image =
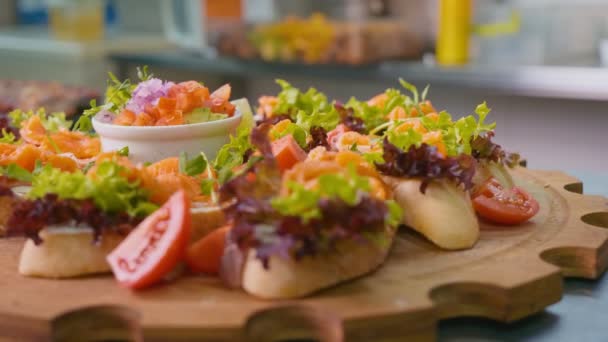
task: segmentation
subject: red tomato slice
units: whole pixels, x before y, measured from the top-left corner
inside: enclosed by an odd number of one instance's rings
[[[191,224],[190,203],[185,192],[179,191],[174,194],[163,206],[140,223],[127,237],[122,243],[106,257],[118,282],[123,286],[134,289],[144,288],[158,282],[176,266],[182,259],[190,237]]]
[[[301,148],[295,140],[292,135],[289,134],[273,142],[272,143],[272,152],[276,159],[278,165],[281,171],[287,170],[293,167],[297,163],[306,159],[307,155],[305,151]]]
[[[500,224],[507,225],[516,225],[525,222],[535,215],[539,210],[539,204],[531,195],[524,190],[518,187],[506,190],[501,185],[496,179],[490,178],[476,193],[472,195],[473,207],[479,216],[489,221]]]
[[[218,274],[226,240],[226,236],[232,227],[231,225],[227,225],[213,231],[190,246],[187,250],[185,260],[191,271],[197,273]]]

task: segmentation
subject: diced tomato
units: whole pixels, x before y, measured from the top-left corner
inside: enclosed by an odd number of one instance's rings
[[[336,143],[340,136],[350,130],[344,124],[340,124],[337,126],[332,130],[327,133],[327,141],[330,146],[335,147]]]
[[[189,247],[186,252],[185,260],[191,271],[197,273],[217,274],[219,271],[222,256],[225,248],[226,236],[232,227],[232,225],[227,225],[213,231],[196,242]]]
[[[150,114],[146,112],[142,112],[137,115],[137,116],[134,122],[133,123],[134,126],[149,126],[154,125],[155,121],[156,121],[154,117]]]
[[[178,262],[183,259],[188,242],[190,238],[191,224],[190,203],[185,193],[181,191],[174,194],[163,206],[140,223],[127,237],[122,243],[107,256],[107,260],[110,265],[117,280],[122,286],[133,289],[140,289],[154,284],[158,282],[175,267]]]
[[[494,178],[489,178],[472,196],[473,207],[479,216],[492,222],[505,225],[516,225],[524,222],[536,215],[539,210],[539,204],[531,195],[524,190],[518,187],[514,187],[510,189],[504,189],[500,183]]]
[[[114,118],[113,123],[117,125],[121,125],[128,126],[132,125],[136,118],[136,114],[131,111],[124,109],[118,116]]]
[[[179,93],[176,97],[176,109],[186,113],[191,112],[194,108],[194,98],[188,93]]]
[[[231,87],[229,84],[225,84],[213,92],[210,96],[213,99],[219,99],[223,101],[224,102],[228,102],[230,98],[231,92]]]
[[[163,115],[163,113],[172,112],[175,110],[177,101],[173,98],[164,97],[160,97],[158,101],[157,107],[159,111],[160,114]]]
[[[181,89],[181,91],[186,92],[193,92],[197,90],[198,89],[203,88],[205,87],[198,82],[193,80],[190,81],[185,81],[178,84],[178,85]]]
[[[200,87],[202,88],[196,89],[194,92],[193,90],[193,94],[196,98],[200,99],[201,102],[206,100],[209,99],[210,96],[209,89],[205,87]]]
[[[272,151],[277,161],[279,168],[283,171],[287,170],[294,166],[295,164],[304,160],[307,158],[307,154],[298,144],[295,140],[292,135],[286,135],[280,139],[272,142]]]

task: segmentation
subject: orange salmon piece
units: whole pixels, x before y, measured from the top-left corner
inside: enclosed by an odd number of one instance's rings
[[[80,159],[85,159],[97,156],[101,151],[101,144],[99,138],[95,137],[89,137],[82,133],[78,132],[65,131],[61,131],[51,135],[50,139],[46,136],[41,146],[43,149],[57,153],[71,153]]]
[[[47,132],[43,125],[41,120],[38,115],[34,115],[26,121],[22,123],[20,131],[21,136],[24,141],[31,144],[39,145],[43,142],[46,137]]]

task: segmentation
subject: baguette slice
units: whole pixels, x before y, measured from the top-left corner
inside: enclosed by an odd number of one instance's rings
[[[106,257],[125,237],[121,235],[112,233],[103,234],[100,245],[93,244],[93,230],[88,228],[64,226],[56,226],[41,230],[40,235],[44,242],[37,246],[29,238],[26,242],[22,251],[18,268],[20,275],[50,278],[65,278],[109,272],[110,268],[106,261]]]
[[[405,179],[385,176],[383,180],[392,188],[396,202],[403,208],[403,219],[402,223],[419,232],[438,246],[445,249],[454,250],[471,248],[479,238],[479,224],[469,196],[462,188],[447,180],[434,180],[429,183],[424,194],[420,192],[421,179]]]
[[[335,252],[328,253],[315,256],[307,256],[297,261],[291,258],[285,258],[274,256],[270,258],[268,270],[264,268],[261,261],[255,257],[255,250],[250,250],[247,255],[243,270],[242,286],[245,291],[251,294],[264,299],[284,299],[302,297],[311,294],[320,290],[371,272],[380,266],[386,258],[394,239],[394,230],[387,228],[386,232],[381,233],[388,241],[380,247],[378,243],[348,240],[339,243]]]
[[[49,278],[66,278],[111,272],[110,268],[106,261],[106,257],[112,250],[118,246],[125,236],[114,234],[104,234],[100,245],[93,244],[93,230],[88,228],[64,226],[66,227],[53,227],[42,230],[40,235],[44,242],[37,247],[30,238],[26,241],[20,257],[19,271],[22,275]],[[192,211],[192,243],[224,224],[225,219],[222,210],[218,207],[194,207]]]

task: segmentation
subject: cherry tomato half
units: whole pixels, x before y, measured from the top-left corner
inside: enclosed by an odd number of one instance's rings
[[[173,194],[164,205],[141,222],[127,237],[122,243],[106,257],[118,282],[123,286],[134,289],[138,289],[149,286],[159,281],[174,268],[177,263],[182,260],[190,237],[191,224],[190,203],[184,190]]]
[[[525,222],[535,215],[539,210],[539,204],[531,195],[524,190],[518,187],[514,187],[510,189],[504,189],[496,179],[490,178],[486,183],[481,186],[472,196],[473,207],[479,216],[489,221],[500,224],[507,225],[516,225]]]

